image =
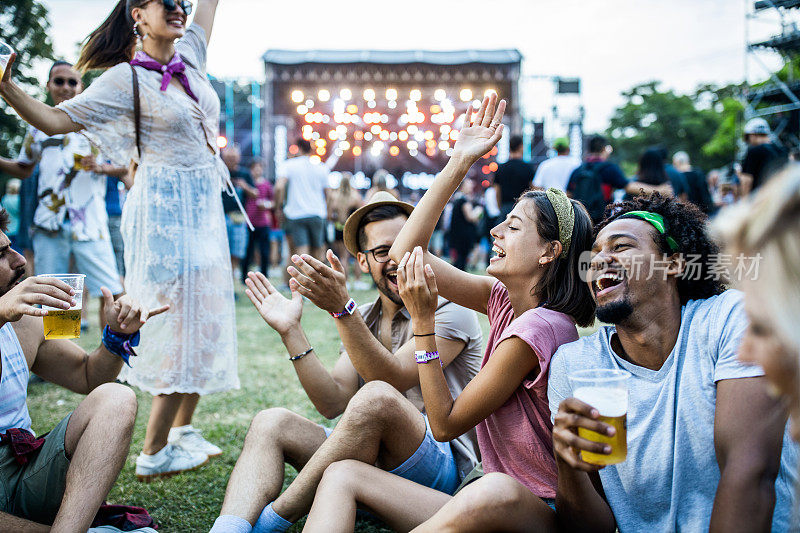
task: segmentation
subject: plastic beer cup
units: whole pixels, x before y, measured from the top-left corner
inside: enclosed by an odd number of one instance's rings
[[[85,275],[81,274],[44,274],[36,277],[45,278],[54,278],[64,282],[75,290],[75,294],[73,298],[76,304],[67,310],[42,305],[43,309],[47,310],[47,315],[43,317],[43,326],[45,339],[71,339],[80,337],[80,332],[82,301]]]
[[[2,79],[11,56],[14,51],[10,46],[2,41],[0,41],[0,79]]]
[[[580,455],[585,462],[598,465],[609,465],[624,462],[627,455],[627,437],[626,433],[628,402],[628,382],[631,375],[627,372],[618,370],[598,369],[589,369],[575,372],[569,377],[573,390],[573,397],[595,408],[600,414],[599,420],[614,427],[616,431],[613,437],[583,428],[578,428],[578,433],[580,437],[590,441],[606,444],[611,447],[611,455],[597,454],[583,450]]]

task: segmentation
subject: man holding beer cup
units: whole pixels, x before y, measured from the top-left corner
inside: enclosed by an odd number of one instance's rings
[[[706,217],[694,206],[654,194],[623,202],[598,227],[587,276],[599,320],[606,323],[597,333],[561,347],[551,361],[548,395],[554,422],[553,437],[558,469],[557,514],[564,528],[579,531],[787,531],[790,527],[798,453],[786,430],[786,415],[767,392],[761,367],[741,365],[736,356],[747,325],[740,292],[725,289],[717,247],[706,237]]]
[[[166,312],[168,305],[148,311],[126,295],[114,301],[109,288],[103,287],[104,313],[107,324],[100,345],[91,355],[69,340],[45,340],[41,318],[48,312],[37,305],[67,310],[76,296],[74,289],[56,278],[31,277],[21,281],[26,263],[25,258],[12,249],[5,232],[9,217],[5,210],[0,210],[0,364],[0,531],[87,531],[121,469],[128,454],[137,408],[136,395],[128,387],[112,383],[138,343],[138,331],[148,318]],[[72,391],[87,395],[77,408],[43,437],[34,438],[27,406],[27,388],[30,371]]]

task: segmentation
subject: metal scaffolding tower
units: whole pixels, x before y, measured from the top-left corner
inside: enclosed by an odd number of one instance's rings
[[[748,85],[745,90],[746,107],[745,112],[745,120],[757,117],[763,117],[769,122],[775,135],[775,142],[789,148],[800,148],[800,80],[795,79],[791,62],[800,56],[800,29],[797,24],[800,19],[800,0],[757,0],[748,11],[746,18],[747,49],[745,74],[747,83],[751,82],[750,75],[761,76],[769,79],[753,87]],[[764,51],[780,54],[785,64],[790,65],[783,80],[767,64],[762,57]],[[779,29],[780,33],[764,38],[762,34],[765,26]],[[752,63],[758,66],[758,72],[750,72]]]

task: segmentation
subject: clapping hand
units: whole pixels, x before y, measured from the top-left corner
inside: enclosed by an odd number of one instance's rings
[[[342,311],[350,298],[347,288],[345,271],[338,257],[329,249],[326,254],[330,267],[307,254],[299,255],[294,255],[291,259],[294,265],[287,268],[288,273],[292,276],[289,287],[306,297],[319,308],[330,313],[336,313]]]
[[[472,109],[471,105],[466,111],[463,125],[453,149],[454,153],[453,157],[465,157],[472,163],[478,160],[495,146],[502,136],[504,126],[502,120],[506,105],[505,100],[501,100],[498,105],[496,93],[492,93],[485,97],[477,113],[472,118]]]
[[[171,307],[168,304],[149,310],[141,306],[140,303],[127,294],[121,296],[115,301],[111,292],[107,287],[101,287],[101,291],[103,296],[103,310],[107,324],[115,332],[129,335],[135,333],[146,323],[148,319],[165,312]]]
[[[421,247],[417,246],[412,252],[406,252],[397,268],[399,293],[404,304],[410,315],[415,332],[422,329],[433,330],[435,313],[438,303],[438,292],[435,275],[430,265],[423,265],[423,257],[424,253]]]
[[[247,287],[245,292],[266,323],[282,336],[287,333],[294,327],[299,326],[302,315],[302,308],[303,302],[302,297],[295,288],[290,285],[292,298],[288,299],[279,293],[262,273],[256,273],[250,272],[245,282]]]

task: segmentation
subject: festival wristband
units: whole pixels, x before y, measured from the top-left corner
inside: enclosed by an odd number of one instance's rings
[[[416,363],[420,364],[424,364],[430,361],[439,359],[439,352],[437,351],[428,352],[424,350],[418,350],[414,352]],[[441,359],[440,362],[441,365]]]
[[[299,354],[292,356],[288,357],[290,361],[296,361],[300,359],[301,359],[307,355],[312,351],[313,351],[313,347],[309,347],[307,350]]]
[[[351,297],[344,306],[344,310],[340,312],[331,312],[330,315],[335,318],[340,318],[347,315],[351,315],[356,311],[357,306],[354,300]]]
[[[139,330],[133,334],[127,334],[115,332],[107,325],[103,329],[101,342],[108,351],[118,356],[124,361],[126,365],[130,367],[129,358],[137,355],[133,349],[133,347],[139,346],[140,336]]]
[[[435,331],[434,333],[420,334],[413,334],[414,337],[423,337],[432,336],[436,335]]]

